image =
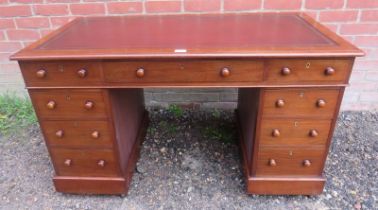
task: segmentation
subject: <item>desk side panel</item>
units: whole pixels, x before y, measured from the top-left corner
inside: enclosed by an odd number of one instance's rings
[[[241,137],[245,139],[242,139],[246,148],[243,149],[246,151],[247,160],[244,161],[245,167],[251,168],[250,167],[252,159],[254,141],[257,122],[257,118],[259,106],[259,97],[260,93],[259,89],[253,88],[239,88],[238,105],[238,111],[239,123],[240,129],[242,133]]]
[[[115,89],[109,91],[114,122],[113,120],[116,134],[116,139],[118,147],[121,169],[124,175],[126,175],[129,161],[132,151],[136,142],[138,138],[138,133],[142,125],[143,117],[145,113],[144,104],[143,89]]]

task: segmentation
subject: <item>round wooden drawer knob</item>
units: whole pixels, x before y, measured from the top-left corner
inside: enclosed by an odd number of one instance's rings
[[[145,70],[142,68],[140,68],[136,70],[136,76],[139,78],[143,78],[145,74]]]
[[[277,165],[276,161],[274,159],[270,159],[268,164],[270,165],[268,166],[273,166],[273,167]]]
[[[97,164],[99,165],[97,166],[104,167],[105,165],[105,161],[103,160],[99,160]]]
[[[276,107],[284,107],[285,103],[286,102],[282,99],[280,99],[276,101]]]
[[[303,162],[303,166],[307,167],[311,166],[311,161],[309,160],[304,160]]]
[[[56,137],[61,138],[64,136],[64,131],[62,130],[58,130],[57,132],[56,130],[56,134],[55,132]]]
[[[92,138],[95,138],[96,139],[100,137],[100,132],[98,131],[93,131],[91,134]]]
[[[94,106],[94,102],[90,101],[86,101],[84,105],[85,109],[89,110],[93,108]]]
[[[46,106],[49,110],[50,108],[51,110],[56,108],[56,102],[54,101],[49,101],[46,105]]]
[[[72,164],[72,160],[71,159],[67,159],[64,161],[64,165],[69,166],[73,165]]]
[[[280,132],[279,129],[273,129],[272,134],[273,137],[279,137],[280,136]]]
[[[291,70],[287,67],[285,67],[281,69],[281,74],[285,76],[290,74],[291,72]]]
[[[225,67],[226,68],[222,68],[220,73],[222,77],[226,77],[230,76],[231,73],[229,69]]]
[[[38,70],[36,73],[36,75],[38,78],[42,78],[46,77],[47,72],[45,71],[47,70],[40,69],[42,70]]]
[[[317,137],[318,135],[318,131],[314,129],[312,129],[311,131],[310,129],[309,136],[312,137]]]
[[[327,67],[324,72],[325,74],[325,75],[329,76],[334,74],[335,73],[335,69],[331,67]]]
[[[83,69],[79,69],[81,70],[78,70],[77,75],[81,78],[85,78],[87,75],[87,70]]]
[[[318,106],[316,107],[322,108],[326,106],[326,101],[322,99],[319,99],[316,104]]]

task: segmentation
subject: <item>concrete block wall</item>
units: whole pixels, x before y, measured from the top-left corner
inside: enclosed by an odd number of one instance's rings
[[[342,106],[342,110],[373,110],[378,108],[378,0],[0,0],[0,91],[15,91],[19,93],[25,93],[22,80],[17,63],[7,60],[11,54],[78,16],[105,15],[165,14],[180,13],[202,13],[257,12],[304,11],[348,40],[363,49],[367,54],[365,58],[357,58],[351,80],[351,85],[347,89]],[[236,99],[236,89],[162,89],[156,90],[146,89],[146,98],[149,104],[154,105],[176,103],[207,107],[233,107]]]

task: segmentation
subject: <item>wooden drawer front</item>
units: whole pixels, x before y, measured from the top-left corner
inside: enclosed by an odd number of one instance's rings
[[[103,92],[100,90],[29,90],[29,92],[33,102],[33,104],[39,117],[47,119],[65,119],[82,118],[86,119],[91,118],[107,118],[106,111],[103,95]]]
[[[61,146],[84,147],[92,147],[96,146],[105,147],[112,147],[113,143],[111,135],[107,121],[43,121],[41,124],[43,128],[47,140],[50,146]]]
[[[263,62],[259,61],[230,61],[221,60],[217,61],[189,61],[175,62],[171,61],[165,62],[158,61],[142,62],[106,62],[103,64],[105,81],[110,82],[147,83],[176,83],[199,82],[208,82],[212,83],[221,82],[255,82],[263,80]]]
[[[101,84],[102,80],[101,64],[98,62],[89,61],[87,62],[72,62],[21,62],[20,64],[21,70],[27,87],[37,86],[39,87],[50,86],[79,86],[96,85]]]
[[[267,145],[325,145],[328,138],[331,125],[331,120],[305,120],[269,119],[263,119],[262,121],[260,133],[260,143],[262,146]]]
[[[117,176],[119,175],[119,168],[115,157],[112,150],[100,150],[95,149],[91,150],[75,149],[63,149],[51,148],[51,153],[55,168],[58,176]]]
[[[325,60],[317,59],[276,59],[272,60],[269,60],[267,66],[268,71],[267,76],[267,82],[282,83],[312,82],[323,83],[347,83],[352,67],[353,63],[353,59],[323,59]]]
[[[258,156],[257,166],[256,171],[256,175],[286,176],[301,175],[321,175],[322,172],[324,149],[323,147],[318,149],[302,148],[294,148],[260,149]],[[309,162],[309,165],[304,165]]]
[[[264,117],[308,117],[323,118],[332,119],[336,108],[339,95],[340,91],[337,89],[284,89],[280,90],[268,90],[264,91],[263,114]]]

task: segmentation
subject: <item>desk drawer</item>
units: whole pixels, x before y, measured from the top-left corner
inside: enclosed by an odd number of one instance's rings
[[[76,149],[62,149],[52,148],[50,150],[54,165],[58,176],[105,176],[103,177],[117,176],[120,174],[118,164],[112,150],[106,150],[94,149],[90,150]]]
[[[63,86],[81,86],[96,85],[101,84],[102,80],[101,63],[93,61],[83,62],[71,61],[73,62],[20,62],[21,71],[25,80],[26,86],[30,87]]]
[[[286,89],[276,90],[264,90],[263,113],[263,117],[308,117],[321,118],[332,119],[336,109],[340,91],[339,89]]]
[[[164,62],[160,61],[140,62],[106,62],[103,64],[104,72],[104,77],[106,82],[116,82],[137,83],[141,84],[148,83],[178,83],[199,82],[220,83],[225,84],[222,82],[257,82],[263,80],[263,72],[264,66],[262,61],[250,61],[220,60],[218,61],[181,61],[183,62],[169,61]]]
[[[272,82],[280,84],[295,83],[308,83],[312,82],[321,83],[333,84],[338,83],[347,83],[352,67],[353,63],[353,59],[275,59],[267,61],[267,82]]]
[[[103,91],[99,90],[29,90],[30,95],[34,106],[37,113],[40,118],[47,119],[68,119],[81,118],[86,119],[105,118],[107,117],[105,104],[104,100]]]
[[[261,175],[263,176],[267,175],[274,176],[284,176],[307,175],[321,175],[322,171],[323,161],[325,150],[324,148],[289,148],[268,148],[260,149],[258,154],[258,158],[256,172],[257,176]]]
[[[276,145],[280,146],[285,145],[325,145],[328,138],[331,125],[331,120],[317,120],[285,119],[263,119],[261,123],[260,136],[260,146],[271,145]]]
[[[87,147],[95,147],[95,146],[104,148],[113,146],[112,135],[110,131],[109,126],[107,121],[42,121],[41,124],[44,131],[47,140],[50,146]]]

